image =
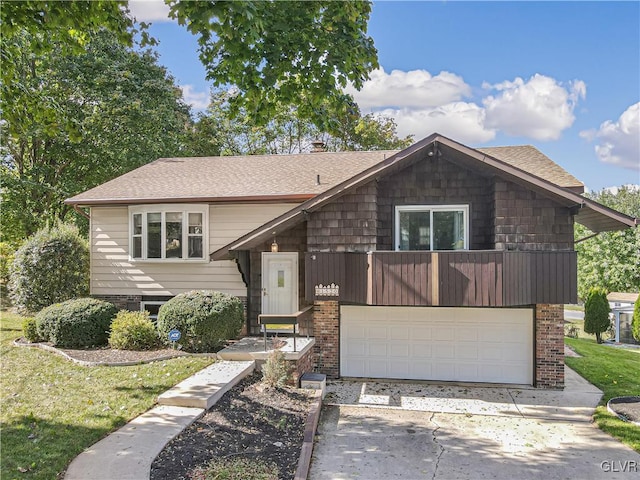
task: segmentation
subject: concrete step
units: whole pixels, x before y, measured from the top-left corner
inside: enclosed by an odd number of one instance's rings
[[[178,384],[158,397],[158,404],[163,405],[208,409],[220,399],[224,393],[237,384],[240,380],[254,371],[255,367],[255,361],[218,361]]]

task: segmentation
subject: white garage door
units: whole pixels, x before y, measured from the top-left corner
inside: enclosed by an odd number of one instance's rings
[[[342,306],[341,311],[340,342],[341,376],[354,377],[410,379],[526,384],[532,384],[533,370],[533,311],[529,309],[428,308],[424,307],[378,307]]]

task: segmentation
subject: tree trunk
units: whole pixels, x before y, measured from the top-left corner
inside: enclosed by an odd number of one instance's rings
[[[596,332],[596,339],[598,344],[601,344],[602,343],[601,334],[600,332]]]

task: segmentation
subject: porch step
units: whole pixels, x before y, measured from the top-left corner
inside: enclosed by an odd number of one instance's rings
[[[248,361],[252,360],[263,361],[267,359],[269,355],[273,350],[273,344],[274,338],[270,337],[267,341],[267,349],[266,351],[263,337],[246,337],[216,353],[219,359],[230,361]],[[296,348],[294,352],[293,337],[278,337],[278,340],[285,343],[279,348],[284,354],[286,360],[297,360],[307,353],[315,344],[315,338],[296,337]]]
[[[158,397],[158,404],[163,405],[209,409],[221,398],[223,394],[234,386],[246,376],[252,373],[255,368],[255,361],[218,361],[178,384]]]

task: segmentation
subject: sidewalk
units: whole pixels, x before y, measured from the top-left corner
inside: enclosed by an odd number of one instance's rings
[[[65,475],[65,480],[141,480],[149,478],[152,462],[168,442],[201,416],[204,412],[218,401],[222,395],[255,369],[255,362],[243,361],[219,361],[188,378],[160,396],[158,406],[139,416],[115,432],[109,435],[86,450],[72,461]]]

